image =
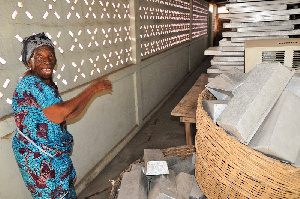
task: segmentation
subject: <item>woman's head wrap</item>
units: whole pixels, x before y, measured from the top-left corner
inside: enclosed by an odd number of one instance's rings
[[[22,62],[27,66],[28,66],[28,62],[31,57],[32,54],[36,48],[46,45],[52,47],[54,50],[54,45],[50,39],[42,32],[35,35],[30,36],[26,38],[24,38],[23,43],[23,48],[21,53],[22,55]]]

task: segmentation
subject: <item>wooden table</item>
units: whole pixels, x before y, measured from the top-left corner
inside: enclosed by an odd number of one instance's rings
[[[180,122],[184,122],[185,124],[186,141],[187,145],[192,145],[191,132],[191,123],[196,123],[196,115],[197,103],[199,95],[205,87],[205,86],[208,82],[208,78],[209,74],[201,74],[201,75],[192,87],[176,106],[172,111],[171,114],[173,116],[179,116],[180,118]]]

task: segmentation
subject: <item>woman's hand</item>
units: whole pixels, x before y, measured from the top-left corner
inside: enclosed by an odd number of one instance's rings
[[[90,85],[90,87],[92,87],[95,93],[98,92],[103,91],[107,91],[105,90],[112,92],[112,84],[110,80],[107,80],[107,76],[105,77],[104,77],[94,80]]]

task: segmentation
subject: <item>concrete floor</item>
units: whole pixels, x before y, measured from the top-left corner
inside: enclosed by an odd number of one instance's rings
[[[125,170],[132,163],[136,160],[142,158],[144,149],[164,149],[176,146],[181,146],[186,144],[184,124],[180,122],[178,117],[171,116],[171,112],[182,98],[189,90],[202,73],[206,73],[207,68],[210,67],[210,61],[211,57],[206,57],[202,64],[190,75],[165,103],[153,116],[147,123],[132,139],[121,151],[87,187],[78,197],[78,199],[105,199],[109,198],[111,188],[111,184],[109,180],[116,180],[121,172]],[[192,134],[194,135],[196,131],[194,126],[192,126]]]

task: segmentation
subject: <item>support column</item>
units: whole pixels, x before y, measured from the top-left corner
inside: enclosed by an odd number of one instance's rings
[[[139,125],[142,123],[142,107],[141,92],[140,69],[137,67],[140,66],[141,60],[141,51],[140,44],[141,46],[140,32],[139,25],[140,27],[139,8],[139,1],[134,0],[130,0],[130,28],[131,42],[132,52],[133,62],[136,66],[136,71],[134,74],[134,89],[135,99],[136,119],[136,124]]]

